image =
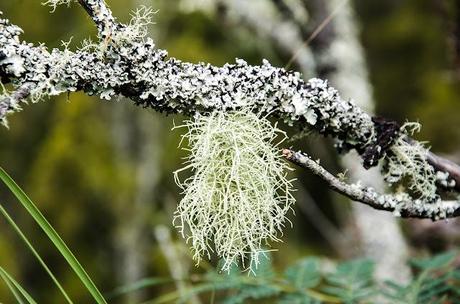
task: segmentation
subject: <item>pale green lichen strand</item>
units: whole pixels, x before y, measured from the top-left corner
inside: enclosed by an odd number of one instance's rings
[[[54,12],[56,10],[57,6],[61,5],[65,5],[69,6],[71,3],[75,1],[76,0],[48,0],[44,2],[41,4],[46,5],[52,7],[52,12]]]
[[[179,204],[175,215],[174,224],[191,245],[195,259],[199,262],[202,257],[209,257],[213,251],[224,260],[223,270],[228,271],[234,262],[250,269],[257,267],[259,254],[265,251],[270,241],[279,241],[286,221],[286,215],[294,201],[291,182],[287,177],[288,165],[282,158],[278,147],[274,143],[279,135],[284,136],[279,130],[272,126],[267,119],[247,111],[228,112],[214,112],[209,116],[198,115],[196,119],[187,121],[184,125],[189,129],[185,137],[188,141],[190,154],[184,168],[175,172],[176,181],[182,187],[184,196]],[[192,176],[181,183],[179,176],[184,170],[193,172]]]
[[[408,188],[422,200],[435,202],[438,198],[436,192],[437,188],[436,183],[437,179],[435,169],[426,161],[427,149],[420,142],[408,142],[403,138],[419,131],[420,127],[419,123],[406,123],[401,128],[401,136],[397,138],[395,143],[391,147],[385,158],[386,163],[384,167],[385,169],[384,176],[386,181],[391,184],[399,182],[404,178],[407,178]]]

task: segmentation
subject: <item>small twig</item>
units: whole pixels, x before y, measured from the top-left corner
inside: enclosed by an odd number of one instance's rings
[[[340,180],[325,169],[316,161],[312,159],[307,155],[301,152],[296,152],[289,149],[283,149],[283,156],[288,160],[304,168],[311,170],[313,174],[319,177],[327,183],[329,187],[335,191],[344,195],[352,200],[363,203],[378,210],[383,210],[392,212],[396,215],[406,218],[428,218],[434,220],[455,217],[460,215],[460,202],[456,201],[439,201],[434,203],[424,202],[412,198],[406,194],[396,194],[394,195],[380,194],[370,187],[364,187],[359,184],[348,184]]]
[[[439,156],[427,150],[426,158],[428,163],[437,171],[449,173],[448,179],[455,181],[455,186],[451,188],[460,193],[460,166],[449,160]]]
[[[112,36],[112,33],[120,27],[120,24],[116,22],[115,18],[113,16],[111,11],[106,4],[104,0],[78,0],[79,3],[85,10],[95,23],[98,30],[99,38],[104,41],[108,39]]]
[[[427,162],[437,171],[441,172],[448,173],[448,180],[453,180],[456,184],[448,189],[453,190],[460,193],[460,166],[457,164],[447,159],[437,155],[428,150],[427,149],[426,158]],[[412,144],[416,142],[414,139],[407,137],[405,139],[408,143]]]

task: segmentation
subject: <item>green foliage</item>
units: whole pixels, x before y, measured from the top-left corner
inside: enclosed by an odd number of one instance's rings
[[[0,166],[0,179],[9,189],[29,214],[36,222],[45,233],[74,271],[98,304],[102,304],[106,303],[104,298],[81,265],[59,235],[40,211],[24,192],[4,170]],[[38,256],[32,246],[29,246],[36,256]],[[55,283],[60,287],[52,274],[51,276]],[[19,228],[15,225],[12,226],[19,232],[20,232]],[[9,216],[6,216],[10,223],[15,223],[10,220]],[[64,291],[64,295],[67,300],[69,299]],[[50,275],[52,273],[45,267]],[[4,275],[8,278],[6,271]],[[22,234],[19,235],[25,240]],[[2,215],[7,215],[5,211]],[[42,262],[40,257],[38,261]],[[31,244],[26,241],[27,245]]]
[[[451,267],[457,255],[457,252],[448,252],[428,259],[413,260],[411,263],[418,273],[414,280],[405,286],[397,284],[393,282],[387,282],[387,288],[384,293],[393,303],[421,304],[444,303],[448,299],[453,300],[460,297],[460,270]],[[460,303],[459,301],[451,303]]]
[[[167,295],[164,299],[173,300],[177,298],[182,302],[186,302],[194,295],[209,293],[217,293],[219,303],[231,304],[244,303],[314,304],[327,303],[342,303],[346,304],[363,303],[376,303],[377,299],[383,299],[395,304],[425,304],[444,303],[448,300],[454,303],[456,298],[460,297],[460,270],[453,269],[452,264],[458,253],[450,252],[429,258],[410,261],[416,273],[412,282],[405,286],[400,285],[394,282],[387,281],[383,287],[378,285],[373,281],[374,263],[366,259],[359,259],[338,264],[332,272],[321,270],[321,259],[312,257],[305,258],[287,267],[283,273],[274,272],[269,255],[264,257],[254,275],[249,276],[234,266],[229,273],[219,273],[213,270],[204,275],[200,282],[194,285],[184,297],[177,293]],[[161,301],[156,303],[165,303]]]
[[[132,196],[125,195],[135,192],[133,162],[119,159],[112,161],[114,152],[110,149],[111,131],[120,129],[110,124],[111,109],[124,103],[99,104],[80,94],[70,94],[71,103],[58,102],[44,103],[30,108],[21,115],[13,117],[10,131],[1,130],[1,159],[22,183],[26,182],[31,194],[68,243],[75,244],[78,255],[101,283],[109,287],[119,283],[117,274],[124,270],[110,253],[121,241],[114,235],[119,228],[118,223],[129,217],[123,208],[132,209]],[[450,74],[445,62],[450,58],[447,36],[449,32],[444,24],[453,21],[440,15],[440,1],[375,1],[359,0],[354,2],[362,22],[362,33],[379,115],[390,117],[399,121],[420,119],[424,126],[420,138],[429,139],[435,150],[451,153],[458,151],[460,134],[458,77]],[[158,0],[153,5],[162,13],[156,15],[155,36],[156,43],[170,51],[171,55],[193,62],[203,61],[221,65],[237,57],[259,64],[262,56],[282,67],[289,58],[278,58],[277,49],[266,39],[256,39],[253,32],[236,27],[201,13],[183,14],[177,8],[182,1]],[[95,34],[94,25],[76,4],[73,9],[59,8],[50,16],[49,9],[41,6],[41,1],[0,1],[0,11],[25,28],[24,39],[57,47],[72,35],[74,48],[80,45],[82,39]],[[160,138],[162,159],[158,171],[162,178],[160,186],[150,185],[160,190],[159,194],[148,201],[169,210],[176,199],[176,188],[170,180],[171,167],[177,166],[179,157],[175,142]],[[277,259],[290,260],[289,252],[321,250],[325,242],[299,213],[295,219],[295,230],[289,231],[286,248],[277,255]],[[12,275],[31,273],[32,256],[23,255],[17,252],[15,244],[4,230],[0,246],[1,263]],[[65,273],[59,259],[54,258],[52,247],[36,243],[44,257],[49,257],[58,270],[65,287],[81,303],[91,302],[78,299],[85,296],[85,290],[78,289],[79,283],[69,271]],[[343,217],[343,208],[337,213],[330,205],[330,196],[323,186],[303,172],[302,183],[310,190],[328,216],[335,219]],[[134,1],[111,0],[109,4],[120,18],[127,21],[130,9],[135,7]],[[38,279],[29,290],[39,302],[60,303],[49,299],[52,295]],[[28,229],[27,222],[14,208],[13,213],[31,240],[35,241],[35,231]],[[158,259],[151,258],[145,266],[148,271],[161,269],[164,274],[165,268]],[[149,218],[152,224],[168,222],[168,215],[157,209],[154,218]],[[0,302],[15,303],[4,294],[2,288]],[[162,125],[169,125],[166,119],[154,117]],[[134,136],[132,141],[141,142],[142,137]]]
[[[275,274],[270,261],[270,257],[267,253],[258,259],[260,261],[259,265],[252,275],[245,280],[240,280],[239,272],[236,268],[233,273],[233,280],[236,286],[235,293],[228,296],[223,302],[226,304],[240,304],[247,303],[247,301],[251,299],[255,300],[260,299],[264,299],[276,296],[280,293],[280,289],[269,282],[274,278]],[[258,281],[253,281],[252,278],[258,278]]]
[[[217,293],[221,299],[220,303],[233,304],[274,301],[281,303],[315,304],[320,303],[343,303],[347,304],[372,302],[378,297],[387,299],[390,303],[425,304],[446,303],[448,300],[456,304],[455,299],[460,297],[460,270],[453,267],[458,252],[449,252],[429,258],[412,260],[411,264],[416,274],[411,282],[405,285],[389,281],[380,289],[373,280],[374,262],[365,259],[350,261],[338,264],[333,272],[322,270],[320,259],[312,257],[305,258],[289,266],[281,273],[274,271],[269,253],[261,253],[258,258],[259,262],[253,273],[245,274],[233,263],[225,274],[211,269],[198,280],[190,283],[192,287],[185,293],[176,291],[156,299],[153,303],[165,303],[176,300],[187,302],[192,296],[208,293]],[[97,303],[107,303],[88,275],[54,229],[34,204],[4,170],[0,168],[0,178],[47,235],[78,276]],[[9,289],[18,303],[37,303],[30,295],[7,271],[0,267],[0,277]],[[23,240],[45,269],[63,294],[68,303],[72,302],[59,283],[30,242],[4,208],[0,205],[0,212]],[[175,280],[164,278],[152,278],[143,280],[131,286],[117,289],[112,296],[124,294],[149,286],[171,283]]]
[[[223,298],[222,304],[238,304],[247,303],[248,300],[266,299],[278,295],[281,291],[279,287],[270,283],[276,277],[270,260],[270,256],[266,253],[259,257],[259,266],[251,273],[244,275],[241,274],[241,270],[233,263],[228,272],[222,272],[213,270],[207,273],[204,277],[202,283],[189,290],[188,295],[179,299],[184,302],[194,295],[200,293],[221,291],[225,291],[229,294]],[[220,269],[225,262],[224,260],[221,260],[217,268]]]
[[[7,272],[1,267],[0,268],[0,276],[2,280],[3,280],[10,290],[19,304],[23,304],[27,303],[31,304],[35,304],[37,303],[23,287]]]
[[[374,268],[374,265],[372,261],[363,259],[364,260],[355,260],[338,265],[336,272],[328,275],[325,278],[329,286],[325,286],[322,290],[327,293],[335,296],[341,299],[345,303],[358,303],[362,300],[370,299],[375,293],[373,286],[372,276]]]
[[[317,286],[321,278],[319,271],[319,264],[317,259],[313,258],[306,258],[295,264],[287,268],[284,275],[287,281],[291,282],[296,288],[300,289],[305,288],[309,288]]]
[[[48,274],[67,302],[67,303],[71,304],[73,303],[57,279],[38,253],[29,240],[22,231],[16,223],[2,205],[0,205],[0,211],[5,218],[8,222],[13,228],[36,258]]]
[[[302,290],[315,287],[320,283],[321,279],[321,275],[319,271],[319,261],[315,258],[308,257],[302,260],[287,268],[284,274],[284,279],[294,287],[298,291],[287,294],[281,295],[280,303],[295,303],[304,304],[315,303],[313,298],[310,297],[307,293]]]

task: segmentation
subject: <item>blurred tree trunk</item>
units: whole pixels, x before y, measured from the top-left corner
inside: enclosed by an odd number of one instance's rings
[[[307,31],[302,31],[304,40],[309,41],[315,58],[318,76],[326,78],[346,96],[353,96],[358,105],[371,114],[374,110],[374,103],[363,51],[359,40],[359,36],[352,7],[349,1],[337,0],[315,0],[303,2],[312,16],[315,28],[311,28]],[[390,279],[400,282],[407,282],[410,277],[410,271],[406,264],[408,256],[408,249],[396,218],[388,214],[383,214],[366,206],[352,202],[353,222],[358,240],[352,243],[361,243],[361,249],[354,252],[349,249],[344,254],[363,255],[370,258],[376,262],[376,279],[380,281]],[[342,163],[351,179],[360,181],[380,191],[385,187],[378,169],[364,170],[360,164],[360,159],[356,154],[350,153],[342,157]],[[313,38],[312,34],[319,30],[317,36]]]
[[[126,164],[125,168],[119,170],[128,176],[123,176],[131,187],[126,187],[125,191],[121,188],[118,198],[118,224],[115,230],[114,242],[120,264],[116,269],[118,270],[118,278],[121,285],[130,284],[144,277],[147,266],[147,257],[150,252],[151,240],[150,218],[152,214],[154,203],[154,190],[160,176],[159,157],[161,146],[159,142],[160,138],[161,126],[158,114],[153,114],[146,111],[133,111],[136,109],[127,109],[132,111],[127,111],[126,106],[119,105],[113,108],[113,138],[116,154],[120,158],[119,164]],[[126,295],[126,303],[138,303],[142,297],[142,292],[132,292]]]
[[[121,160],[118,164],[127,164],[127,168],[119,168],[126,176],[122,176],[130,187],[120,193],[118,202],[119,220],[115,231],[114,242],[120,264],[116,269],[118,270],[118,279],[121,285],[131,284],[145,277],[149,263],[148,257],[151,253],[152,242],[150,221],[155,203],[154,190],[160,179],[160,171],[159,160],[162,146],[161,141],[162,124],[160,114],[132,108],[132,106],[120,104],[113,109],[113,140],[116,153]],[[139,290],[125,295],[124,303],[139,303],[143,297],[143,292]],[[133,0],[133,7],[148,6],[149,2],[145,0]]]
[[[368,76],[363,50],[359,41],[359,37],[353,10],[349,1],[345,3],[341,0],[328,0],[327,3],[329,15],[337,11],[332,21],[335,33],[327,52],[335,67],[335,72],[330,73],[331,82],[346,96],[353,96],[357,104],[369,113],[374,111],[374,101],[372,97],[372,91]],[[410,278],[410,270],[406,264],[408,257],[408,249],[403,236],[396,217],[390,214],[385,214],[361,204],[352,203],[353,213],[361,242],[363,254],[376,262],[376,280],[383,281],[389,279],[399,282],[407,282]],[[353,180],[358,180],[378,191],[384,190],[384,184],[377,168],[366,170],[360,165],[360,159],[357,155],[350,153],[343,157],[342,162]]]
[[[450,5],[448,3],[444,5],[450,12],[450,15],[448,11],[447,14],[451,16],[445,20],[449,20],[450,29],[450,33],[449,37],[453,62],[453,65],[456,71],[457,80],[460,79],[460,1],[449,1]],[[451,7],[451,10],[448,9]]]

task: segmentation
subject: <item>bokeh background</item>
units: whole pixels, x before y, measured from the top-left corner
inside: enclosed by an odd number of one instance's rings
[[[290,69],[302,71],[306,77],[327,77],[347,98],[366,99],[364,106],[380,115],[400,122],[419,121],[423,127],[417,138],[427,140],[434,151],[460,163],[460,4],[454,0],[352,0],[348,1],[320,0],[229,0],[107,0],[119,20],[129,22],[131,11],[142,4],[158,10],[149,31],[158,47],[167,49],[170,55],[191,62],[205,61],[219,66],[240,57],[252,64],[260,64],[263,58],[280,67],[286,66],[296,54]],[[181,197],[179,188],[174,184],[172,172],[180,168],[185,152],[178,148],[181,130],[170,130],[184,118],[179,116],[166,116],[136,107],[124,99],[105,101],[79,93],[72,93],[31,105],[9,119],[9,129],[0,128],[0,163],[26,191],[70,246],[102,291],[107,292],[145,277],[171,277],[171,250],[176,261],[187,276],[204,270],[194,266],[185,244],[171,224],[174,209]],[[296,170],[297,204],[290,218],[294,226],[286,229],[283,243],[274,245],[278,250],[271,257],[279,269],[301,257],[309,255],[322,256],[333,261],[362,256],[380,259],[379,255],[390,255],[397,260],[379,265],[383,276],[405,279],[394,274],[396,265],[405,263],[405,258],[436,253],[456,247],[460,239],[457,221],[434,223],[423,220],[388,220],[392,234],[386,239],[373,232],[374,240],[359,222],[364,212],[371,225],[380,218],[381,213],[369,214],[353,207],[357,203],[352,203],[330,191],[308,172]],[[95,38],[95,28],[83,10],[76,4],[58,7],[54,13],[35,0],[1,0],[0,9],[5,16],[24,30],[23,40],[62,48],[62,41],[70,41],[70,48],[76,50],[85,38]],[[62,303],[62,298],[46,274],[11,228],[1,219],[0,224],[0,263],[43,303]],[[65,262],[5,188],[0,186],[0,199],[31,239],[77,303],[91,303],[89,296]],[[338,173],[353,165],[356,159],[340,160],[330,140],[311,136],[288,143],[315,155],[331,170]],[[113,298],[110,303],[132,303],[154,298],[176,288],[170,285],[153,287],[130,295]],[[4,285],[0,285],[0,303],[13,303],[13,299]],[[312,35],[321,25],[325,25],[312,40]],[[353,179],[362,173],[351,173]]]

